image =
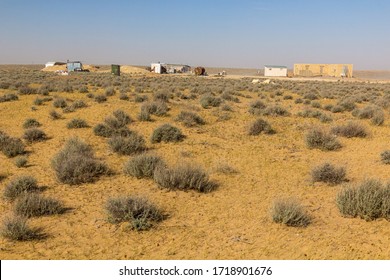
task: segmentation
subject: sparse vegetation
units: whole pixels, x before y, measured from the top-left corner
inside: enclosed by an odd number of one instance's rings
[[[28,175],[23,175],[13,179],[13,180],[6,185],[4,191],[3,195],[6,200],[8,200],[12,201],[21,195],[30,192],[34,192],[38,190],[37,180],[33,177]]]
[[[26,130],[25,131],[23,137],[26,141],[31,143],[34,142],[38,142],[47,140],[48,138],[44,131],[41,130],[37,128],[30,128]]]
[[[205,121],[197,114],[193,112],[187,111],[181,111],[179,115],[176,117],[176,121],[182,122],[185,126],[190,127],[196,126],[197,125],[201,125],[205,124]]]
[[[89,127],[86,121],[85,120],[76,118],[77,119],[72,119],[71,121],[67,123],[67,128],[70,129],[81,128],[85,128]]]
[[[345,137],[349,138],[356,137],[365,138],[368,134],[366,128],[362,125],[358,123],[354,122],[348,122],[347,124],[343,125],[336,126],[331,129],[331,132],[336,135]]]
[[[263,132],[263,133],[267,134],[271,134],[275,133],[270,124],[266,121],[262,119],[256,119],[249,127],[248,134],[251,135],[258,135]]]
[[[35,193],[28,193],[18,198],[15,204],[14,209],[14,213],[17,215],[29,218],[32,217],[60,214],[64,213],[65,209],[62,202],[52,198],[48,198],[44,197],[39,194]]]
[[[321,128],[312,128],[307,132],[305,140],[306,140],[306,144],[308,148],[312,149],[316,148],[325,151],[332,151],[337,150],[341,148],[341,145],[336,136],[335,136],[329,132]]]
[[[26,167],[28,162],[27,157],[23,156],[20,156],[16,158],[15,161],[15,165],[19,168]]]
[[[161,210],[147,199],[143,197],[135,196],[123,196],[108,199],[105,207],[108,217],[108,221],[115,224],[124,222],[128,222],[131,229],[138,231],[150,229],[155,223],[160,222],[165,218]]]
[[[130,160],[125,163],[124,168],[124,173],[128,175],[133,176],[137,178],[153,178],[155,169],[159,165],[164,165],[164,163],[161,157],[155,155],[147,154],[140,154],[130,159]]]
[[[63,183],[73,185],[92,182],[96,181],[101,176],[109,173],[108,167],[103,163],[96,159],[95,159],[93,150],[88,144],[77,138],[70,138],[65,144],[63,149],[54,156],[51,163],[58,180]]]
[[[25,129],[32,128],[36,127],[34,128],[41,126],[41,125],[37,120],[30,118],[28,120],[27,118],[23,124],[23,128]]]
[[[18,216],[12,216],[14,217],[9,217],[4,220],[1,231],[1,234],[3,237],[13,241],[27,241],[36,239],[40,239],[44,236],[41,232],[41,229],[37,228],[31,228],[28,224],[26,219]]]
[[[217,187],[216,183],[210,181],[208,174],[199,167],[188,164],[184,164],[177,166],[173,167],[169,167],[161,165],[158,165],[154,173],[154,179],[157,184],[161,187],[166,188],[173,190],[195,190],[199,192],[206,193],[213,191]]]
[[[313,182],[323,182],[335,185],[338,184],[342,183],[346,178],[346,171],[344,167],[337,167],[335,166],[330,163],[326,162],[312,169],[311,174]]]
[[[169,124],[164,124],[154,130],[151,139],[152,143],[169,142],[176,142],[181,141],[184,137],[180,129]]]
[[[336,202],[340,212],[343,216],[352,218],[359,217],[368,221],[374,220],[381,217],[389,219],[389,207],[390,203],[389,186],[384,186],[380,181],[371,179],[372,180],[367,180],[356,186],[351,185],[341,190],[337,195]]]
[[[109,139],[108,141],[109,147],[110,145],[111,150],[121,155],[130,155],[144,151],[146,149],[145,142],[144,138],[140,135],[134,132],[128,136],[124,137],[125,136],[115,136]]]
[[[296,200],[291,198],[289,199],[278,199],[274,201],[271,210],[271,214],[273,222],[284,224],[288,226],[297,227],[305,227],[309,225],[311,221],[310,217],[304,210],[303,206]]]
[[[0,132],[0,151],[9,158],[24,154],[25,152],[25,147],[21,139],[8,136],[7,134],[1,131]]]

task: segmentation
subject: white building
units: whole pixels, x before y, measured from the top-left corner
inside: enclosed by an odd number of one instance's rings
[[[287,75],[287,67],[285,66],[279,66],[269,65],[265,65],[264,68],[264,76],[271,77],[286,77]]]
[[[163,73],[171,73],[169,74],[176,73],[188,73],[191,71],[191,67],[187,65],[179,64],[171,64],[163,63],[157,62],[159,63],[151,63],[151,72],[162,74]]]
[[[61,62],[47,62],[45,65],[45,67],[49,67],[57,65],[63,65],[67,63]]]

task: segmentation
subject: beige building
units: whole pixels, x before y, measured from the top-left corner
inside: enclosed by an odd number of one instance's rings
[[[286,77],[287,75],[287,67],[285,66],[279,66],[269,65],[265,65],[264,68],[264,76],[269,77]]]
[[[353,71],[353,64],[294,64],[294,76],[309,77],[314,77],[318,76],[327,77],[346,77],[351,78]]]

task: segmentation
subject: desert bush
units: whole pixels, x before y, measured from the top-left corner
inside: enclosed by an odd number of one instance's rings
[[[305,94],[304,93],[303,98],[306,99],[310,100],[314,100],[318,99],[318,95],[314,93],[310,92]]]
[[[345,137],[349,138],[356,137],[365,138],[368,134],[366,128],[362,125],[356,122],[349,122],[346,124],[332,127],[331,132],[335,134],[336,135]]]
[[[99,95],[94,96],[94,100],[98,103],[102,103],[107,101],[107,97],[104,95],[101,94]]]
[[[344,107],[343,107],[339,105],[335,105],[333,106],[332,107],[331,112],[334,113],[341,113],[345,111]]]
[[[139,94],[135,95],[134,101],[138,103],[141,103],[148,100],[148,97],[145,95],[137,95]]]
[[[255,115],[259,115],[263,114],[264,109],[267,107],[261,100],[257,100],[255,101],[250,103],[249,113]]]
[[[210,107],[219,107],[222,102],[221,98],[212,96],[211,94],[206,94],[201,97],[200,102],[201,106],[206,109]]]
[[[128,95],[126,93],[122,93],[119,95],[119,99],[122,100],[128,101],[130,99]]]
[[[216,187],[216,184],[210,180],[208,174],[199,167],[188,164],[185,164],[174,167],[168,167],[163,165],[159,165],[155,168],[154,175],[154,179],[157,184],[161,187],[170,189],[175,190],[195,190],[199,192],[206,193],[213,191]]]
[[[117,153],[121,155],[130,155],[144,151],[146,149],[145,142],[144,138],[140,135],[134,132],[135,133],[133,133],[126,137],[122,136],[115,136],[109,139],[108,143],[112,151]]]
[[[142,104],[141,107],[141,113],[145,112],[158,116],[165,116],[168,110],[168,107],[165,102],[159,101],[153,101],[155,102],[150,102]]]
[[[30,227],[27,222],[27,219],[19,216],[15,216],[13,217],[9,217],[4,220],[1,231],[1,235],[5,238],[14,241],[26,241],[43,238],[43,236],[40,229],[35,228],[35,229]]]
[[[164,124],[154,130],[151,139],[152,143],[169,142],[177,142],[183,140],[185,136],[182,133],[180,129],[169,124]]]
[[[23,135],[23,139],[24,139],[28,142],[32,143],[33,142],[37,142],[44,141],[48,138],[44,131],[41,130],[37,128],[28,128],[30,129],[26,129]]]
[[[382,152],[380,156],[381,156],[381,161],[385,164],[390,164],[390,150],[384,150],[386,151]]]
[[[153,94],[153,97],[154,101],[159,101],[168,102],[170,98],[170,94],[166,91],[162,90],[161,90],[157,91],[157,92]]]
[[[286,109],[277,105],[275,105],[273,106],[268,107],[263,111],[263,115],[268,116],[289,116],[290,114]]]
[[[140,154],[131,159],[125,163],[124,168],[124,173],[128,175],[133,176],[137,178],[153,178],[155,169],[159,165],[164,165],[164,163],[161,157],[155,155],[145,154]]]
[[[95,159],[93,150],[88,144],[77,138],[71,138],[65,143],[64,148],[57,153],[53,158],[51,162],[52,168],[55,170],[57,179],[61,182],[72,185],[97,181],[96,180],[101,176],[109,173],[108,167],[103,163]]]
[[[0,151],[9,158],[17,156],[25,153],[25,147],[21,139],[11,137],[4,133],[5,132],[0,131]]]
[[[67,127],[68,129],[81,128],[85,128],[89,127],[86,121],[82,119],[76,118],[74,119],[73,119],[69,122],[67,123]]]
[[[316,148],[325,151],[331,151],[340,149],[342,146],[338,140],[336,136],[328,132],[321,128],[311,128],[307,133],[305,137],[306,145],[311,149]]]
[[[18,198],[14,206],[14,213],[17,215],[22,216],[27,218],[41,216],[60,214],[64,213],[65,209],[62,203],[56,199],[50,198],[46,198],[36,193],[28,193]]]
[[[197,125],[201,125],[205,124],[205,121],[197,114],[193,112],[187,111],[181,111],[175,120],[181,122],[186,126],[188,127],[192,127]]]
[[[117,119],[120,125],[120,127],[122,127],[133,122],[133,121],[130,116],[123,111],[121,110],[117,110],[113,112],[113,116]]]
[[[29,192],[33,192],[38,190],[37,180],[33,177],[28,175],[25,175],[17,177],[7,184],[5,187],[3,195],[6,200],[8,200],[12,201],[21,195]]]
[[[303,103],[303,100],[301,98],[297,98],[297,100],[296,98],[294,102],[295,104],[299,104]]]
[[[333,165],[330,163],[324,163],[312,169],[311,174],[311,175],[313,182],[323,182],[335,185],[345,181],[346,177],[346,171],[344,167],[337,167]]]
[[[354,101],[350,99],[345,99],[341,101],[337,104],[340,106],[345,110],[348,111],[353,111],[356,107],[356,105]]]
[[[15,101],[19,99],[17,95],[12,93],[8,93],[1,96],[0,97],[0,103],[5,102]]]
[[[84,85],[80,87],[79,90],[80,93],[89,93],[88,87],[85,85]]]
[[[76,100],[69,106],[74,110],[88,107],[88,105],[82,100]]]
[[[53,106],[57,108],[63,108],[67,107],[67,103],[65,99],[61,97],[56,97],[53,101]]]
[[[371,122],[374,126],[375,125],[379,126],[383,124],[385,120],[384,114],[382,110],[374,112],[373,116],[371,120]]]
[[[123,197],[111,198],[107,200],[105,207],[108,217],[108,221],[115,224],[123,222],[129,222],[132,229],[139,231],[140,230],[146,230],[153,226],[154,223],[162,221],[165,218],[161,210],[147,199],[143,197],[133,196],[125,196]]]
[[[372,106],[369,105],[361,109],[356,109],[352,111],[352,115],[361,119],[371,119],[374,115],[374,114],[379,108]]]
[[[116,94],[116,92],[114,88],[115,87],[108,87],[107,89],[106,87],[105,94],[107,96],[112,96]]]
[[[216,164],[215,170],[216,172],[224,174],[234,174],[238,173],[237,169],[236,169],[230,165],[224,162],[220,162]]]
[[[388,194],[388,186],[385,187],[380,181],[375,180],[367,180],[356,186],[349,186],[340,191],[337,195],[336,200],[337,205],[341,214],[346,217],[359,217],[368,221],[383,217],[390,202],[390,197]]]
[[[266,121],[262,119],[256,119],[249,127],[248,134],[251,135],[258,135],[263,132],[263,133],[267,134],[271,134],[275,133],[270,124]]]
[[[41,125],[37,120],[30,118],[28,119],[26,119],[23,124],[23,128],[26,129],[36,127],[42,126]]]
[[[311,221],[310,217],[304,210],[303,206],[299,202],[294,199],[278,199],[274,201],[272,206],[271,211],[272,220],[277,223],[281,223],[288,226],[299,227],[305,227],[309,225]]]
[[[18,91],[19,93],[19,94],[23,95],[27,95],[36,94],[37,93],[37,89],[29,87],[30,86],[24,86],[20,87]]]
[[[52,120],[57,120],[62,118],[62,115],[56,111],[55,110],[51,110],[53,111],[50,111],[49,115]]]
[[[321,108],[321,104],[317,101],[312,101],[311,104],[312,107],[315,108]]]
[[[26,167],[27,165],[28,160],[27,159],[25,156],[20,156],[16,158],[15,161],[15,165],[19,168]]]

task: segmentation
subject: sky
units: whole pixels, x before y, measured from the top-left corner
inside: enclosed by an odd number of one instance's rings
[[[390,70],[390,1],[384,0],[317,0],[186,0],[51,0],[0,0],[0,64],[43,64],[49,61],[79,60],[86,64],[150,65],[151,62],[179,63],[194,66],[204,66],[250,68],[262,69],[264,65],[284,65],[292,69],[294,63],[354,63],[354,69],[365,70]]]

